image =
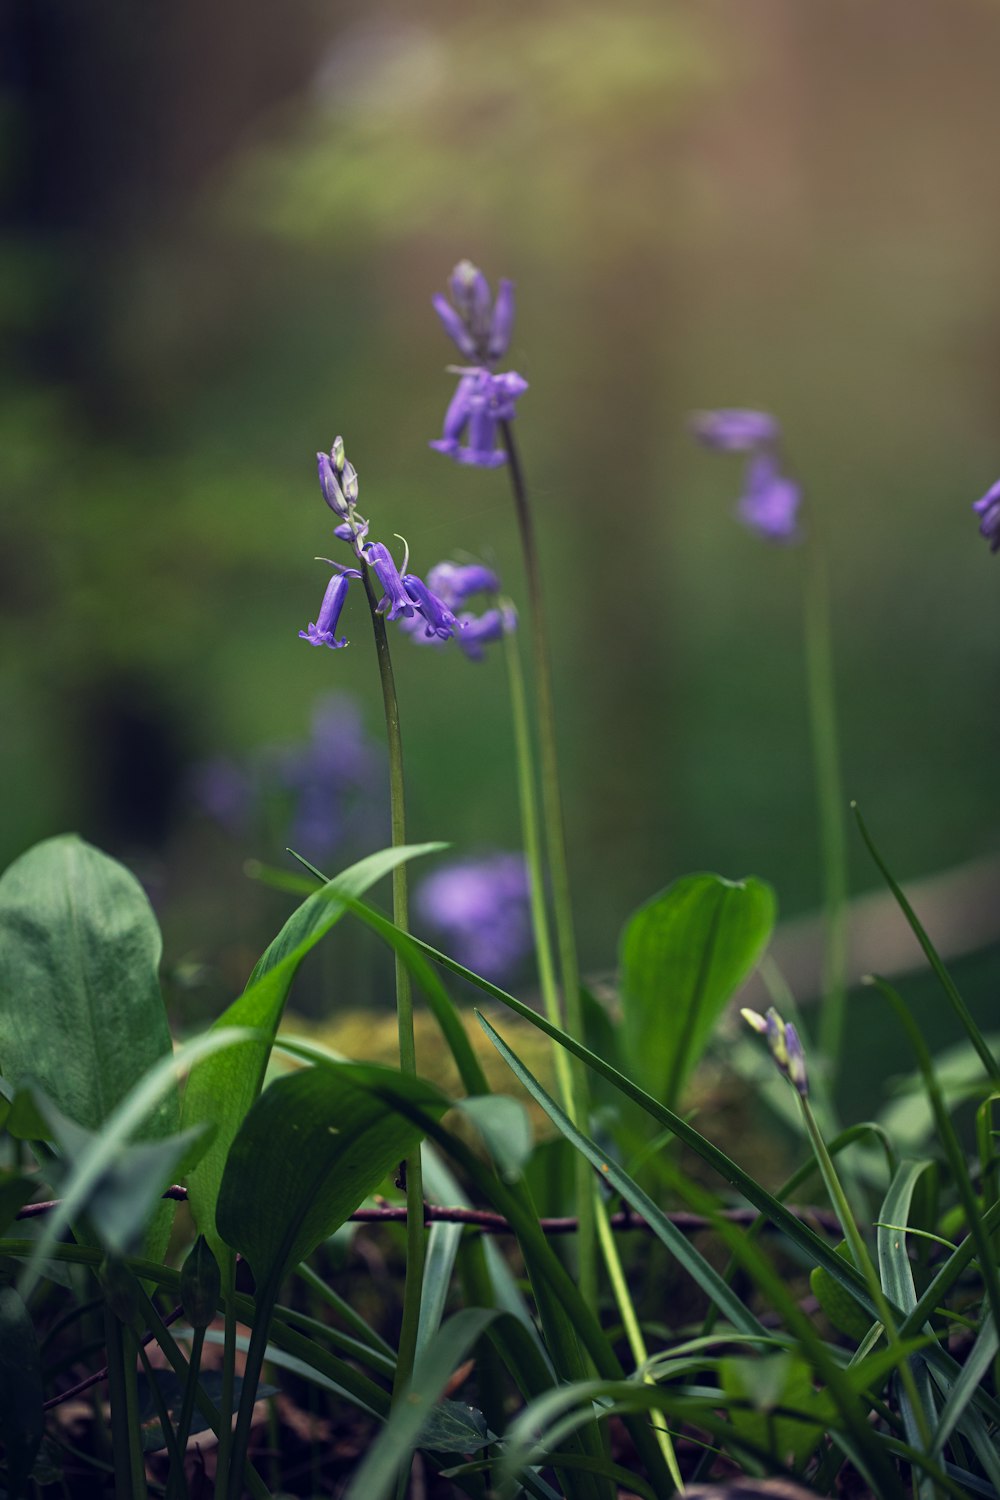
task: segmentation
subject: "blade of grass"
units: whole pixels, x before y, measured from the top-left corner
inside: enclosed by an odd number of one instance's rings
[[[1000,1067],[948,971],[939,956],[901,888],[890,872],[872,839],[857,803],[852,801],[851,807],[863,839],[873,860],[881,873],[916,938],[992,1081],[1000,1085]]]

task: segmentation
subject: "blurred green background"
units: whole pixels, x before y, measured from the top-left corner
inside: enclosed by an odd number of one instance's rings
[[[1000,563],[977,536],[970,505],[1000,473],[1000,128],[995,103],[1000,7],[990,0],[681,0],[315,3],[255,7],[22,0],[3,22],[2,398],[0,402],[3,863],[40,837],[72,827],[131,863],[146,880],[165,921],[168,964],[217,967],[220,992],[240,983],[285,903],[243,880],[243,854],[281,859],[280,841],[242,851],[192,816],[185,788],[199,760],[305,736],[316,698],[333,688],[355,695],[375,736],[381,707],[361,597],[347,606],[348,652],[308,651],[295,635],[319,608],[331,522],[315,483],[314,452],[343,432],[375,535],[406,534],[417,571],[459,549],[495,558],[514,598],[524,598],[505,473],[459,469],[429,450],[451,391],[451,351],[428,304],[462,255],[517,283],[518,315],[510,362],[531,381],[516,423],[536,506],[550,595],[570,846],[585,970],[608,969],[624,915],[674,876],[697,867],[772,879],[788,917],[816,907],[820,889],[800,628],[800,557],[748,536],[732,520],[740,464],[696,450],[684,431],[691,408],[746,404],[776,411],[831,556],[846,793],[859,799],[900,876],[928,874],[997,850]],[[516,798],[503,666],[421,651],[397,640],[413,838],[446,838],[462,849],[516,846]],[[853,887],[878,883],[852,832]]]

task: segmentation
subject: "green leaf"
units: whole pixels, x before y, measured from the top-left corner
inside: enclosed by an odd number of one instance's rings
[[[0,1169],[0,1235],[6,1232],[7,1228],[15,1219],[18,1212],[32,1197],[38,1186],[37,1179],[23,1174],[12,1168]]]
[[[487,1446],[492,1440],[484,1415],[477,1407],[446,1398],[434,1407],[420,1434],[419,1443],[423,1449],[450,1454],[468,1454]]]
[[[621,985],[626,1050],[633,1074],[650,1093],[674,1104],[700,1056],[725,1005],[754,968],[769,941],[775,920],[776,902],[771,887],[753,877],[735,883],[707,873],[688,876],[678,880],[639,909],[625,925],[620,944]]]
[[[174,1180],[178,1164],[193,1157],[204,1134],[204,1127],[198,1127],[158,1141],[120,1145],[108,1156],[100,1175],[93,1177],[85,1196],[79,1201],[78,1212],[86,1215],[87,1226],[105,1249],[122,1256],[139,1250],[146,1225],[164,1190]],[[100,1134],[85,1129],[64,1115],[38,1088],[34,1092],[37,1109],[44,1117],[62,1153],[57,1174],[68,1182],[100,1149]]]
[[[5,1453],[9,1493],[12,1497],[20,1494],[24,1483],[30,1474],[43,1434],[43,1395],[39,1351],[32,1320],[20,1295],[12,1286],[0,1286],[0,1437]]]
[[[444,845],[434,843],[383,850],[356,863],[311,895],[292,915],[256,965],[244,992],[216,1021],[213,1027],[248,1026],[260,1033],[260,1039],[239,1050],[214,1056],[193,1070],[184,1095],[182,1118],[185,1127],[209,1122],[217,1131],[199,1165],[188,1176],[189,1205],[197,1226],[217,1254],[220,1242],[216,1224],[216,1205],[229,1150],[248,1110],[260,1093],[269,1056],[291,985],[303,959],[341,918],[346,908],[340,896],[359,896],[406,860],[441,849]]]
[[[306,1069],[282,1077],[269,1086],[250,1109],[232,1145],[221,1184],[217,1208],[218,1228],[223,1240],[249,1260],[258,1288],[277,1285],[284,1273],[335,1231],[421,1139],[422,1130],[386,1105],[395,1097],[439,1120],[451,1102],[432,1085],[383,1067],[344,1063]]]
[[[474,1123],[499,1171],[506,1182],[514,1182],[519,1179],[533,1149],[532,1123],[522,1102],[507,1095],[489,1094],[471,1097],[456,1102],[458,1110]]]
[[[711,1265],[623,1169],[599,1150],[595,1143],[577,1129],[485,1018],[477,1011],[477,1019],[518,1079],[576,1149],[583,1153],[602,1175],[643,1218],[712,1302],[727,1316],[735,1328],[746,1334],[757,1334],[767,1340],[768,1334],[759,1321]]]
[[[36,1081],[65,1115],[96,1132],[141,1078],[173,1049],[158,978],[161,942],[157,921],[139,882],[125,867],[73,835],[45,840],[14,861],[0,881],[0,1070],[13,1088]],[[141,1139],[160,1139],[177,1131],[179,1118],[176,1084],[163,1093],[141,1127]],[[151,1230],[150,1254],[164,1250],[175,1205],[164,1204]]]
[[[836,1412],[827,1394],[815,1390],[813,1371],[805,1361],[786,1351],[759,1357],[730,1356],[720,1360],[720,1379],[727,1401],[748,1403],[729,1407],[729,1417],[737,1433],[773,1453],[776,1459],[784,1462],[790,1453],[795,1466],[803,1465]],[[814,1415],[814,1423],[776,1414],[776,1408],[795,1411],[807,1419]]]
[[[810,1273],[810,1287],[828,1320],[838,1330],[860,1344],[871,1328],[871,1319],[843,1284],[835,1280],[824,1266],[814,1266]],[[846,1241],[841,1241],[835,1252],[849,1264],[853,1264]]]

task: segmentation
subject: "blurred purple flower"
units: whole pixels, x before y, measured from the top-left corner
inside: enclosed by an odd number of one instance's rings
[[[751,452],[760,447],[776,443],[780,437],[780,428],[775,418],[767,413],[749,409],[732,408],[695,413],[690,420],[690,429],[693,435],[706,446],[718,451],[742,453]]]
[[[497,595],[500,589],[500,580],[494,570],[477,563],[461,564],[445,560],[434,565],[427,573],[427,584],[432,594],[451,611],[456,610],[472,596],[478,593]],[[470,660],[478,661],[484,659],[484,645],[500,640],[504,634],[516,629],[517,617],[512,606],[507,603],[500,607],[491,607],[480,615],[465,609],[455,618],[452,633],[460,648]],[[400,624],[416,643],[427,643],[428,637],[415,621],[405,621]],[[429,638],[436,644],[444,644],[448,636],[436,635]]]
[[[435,294],[432,303],[444,329],[464,358],[488,364],[502,358],[509,346],[515,311],[513,282],[503,279],[499,282],[496,300],[492,298],[489,285],[481,270],[467,259],[456,264],[450,278],[451,303],[442,294]]]
[[[310,622],[306,631],[299,631],[299,637],[306,640],[313,646],[326,646],[333,650],[345,647],[348,643],[346,638],[336,639],[335,632],[351,579],[360,579],[361,575],[357,570],[337,566],[339,571],[334,574],[327,587],[316,623]]]
[[[498,422],[513,420],[517,400],[528,388],[528,383],[513,370],[496,376],[485,369],[463,372],[454,396],[446,412],[441,438],[430,442],[429,446],[462,464],[490,468],[502,466],[506,460],[506,452],[496,444]],[[467,433],[467,443],[460,441]]]
[[[981,535],[989,541],[991,553],[1000,550],[1000,480],[998,480],[981,499],[973,504],[973,510],[981,517],[979,529]]]
[[[697,413],[690,421],[692,434],[706,446],[718,452],[749,454],[743,490],[736,507],[737,516],[749,528],[768,541],[790,543],[800,539],[798,515],[802,500],[801,487],[782,472],[778,456],[780,428],[775,418],[767,413],[746,409],[733,408]]]
[[[414,910],[419,918],[440,935],[445,946],[460,963],[497,983],[513,973],[531,948],[528,877],[523,858],[520,854],[501,853],[456,862],[441,868],[422,880],[414,894]]]
[[[427,573],[427,585],[453,609],[464,602],[469,596],[479,592],[498,594],[500,587],[499,578],[495,572],[482,564],[460,564],[445,560],[434,565]]]
[[[797,517],[802,498],[801,486],[782,474],[775,458],[770,452],[762,451],[751,456],[746,471],[743,494],[737,504],[737,515],[748,527],[767,540],[783,543],[795,541],[799,536]]]

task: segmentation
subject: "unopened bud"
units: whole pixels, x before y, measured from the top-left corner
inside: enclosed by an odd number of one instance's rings
[[[215,1318],[219,1304],[221,1288],[221,1273],[216,1259],[204,1236],[199,1235],[187,1257],[181,1270],[180,1285],[180,1299],[186,1316],[193,1329],[206,1329]]]

